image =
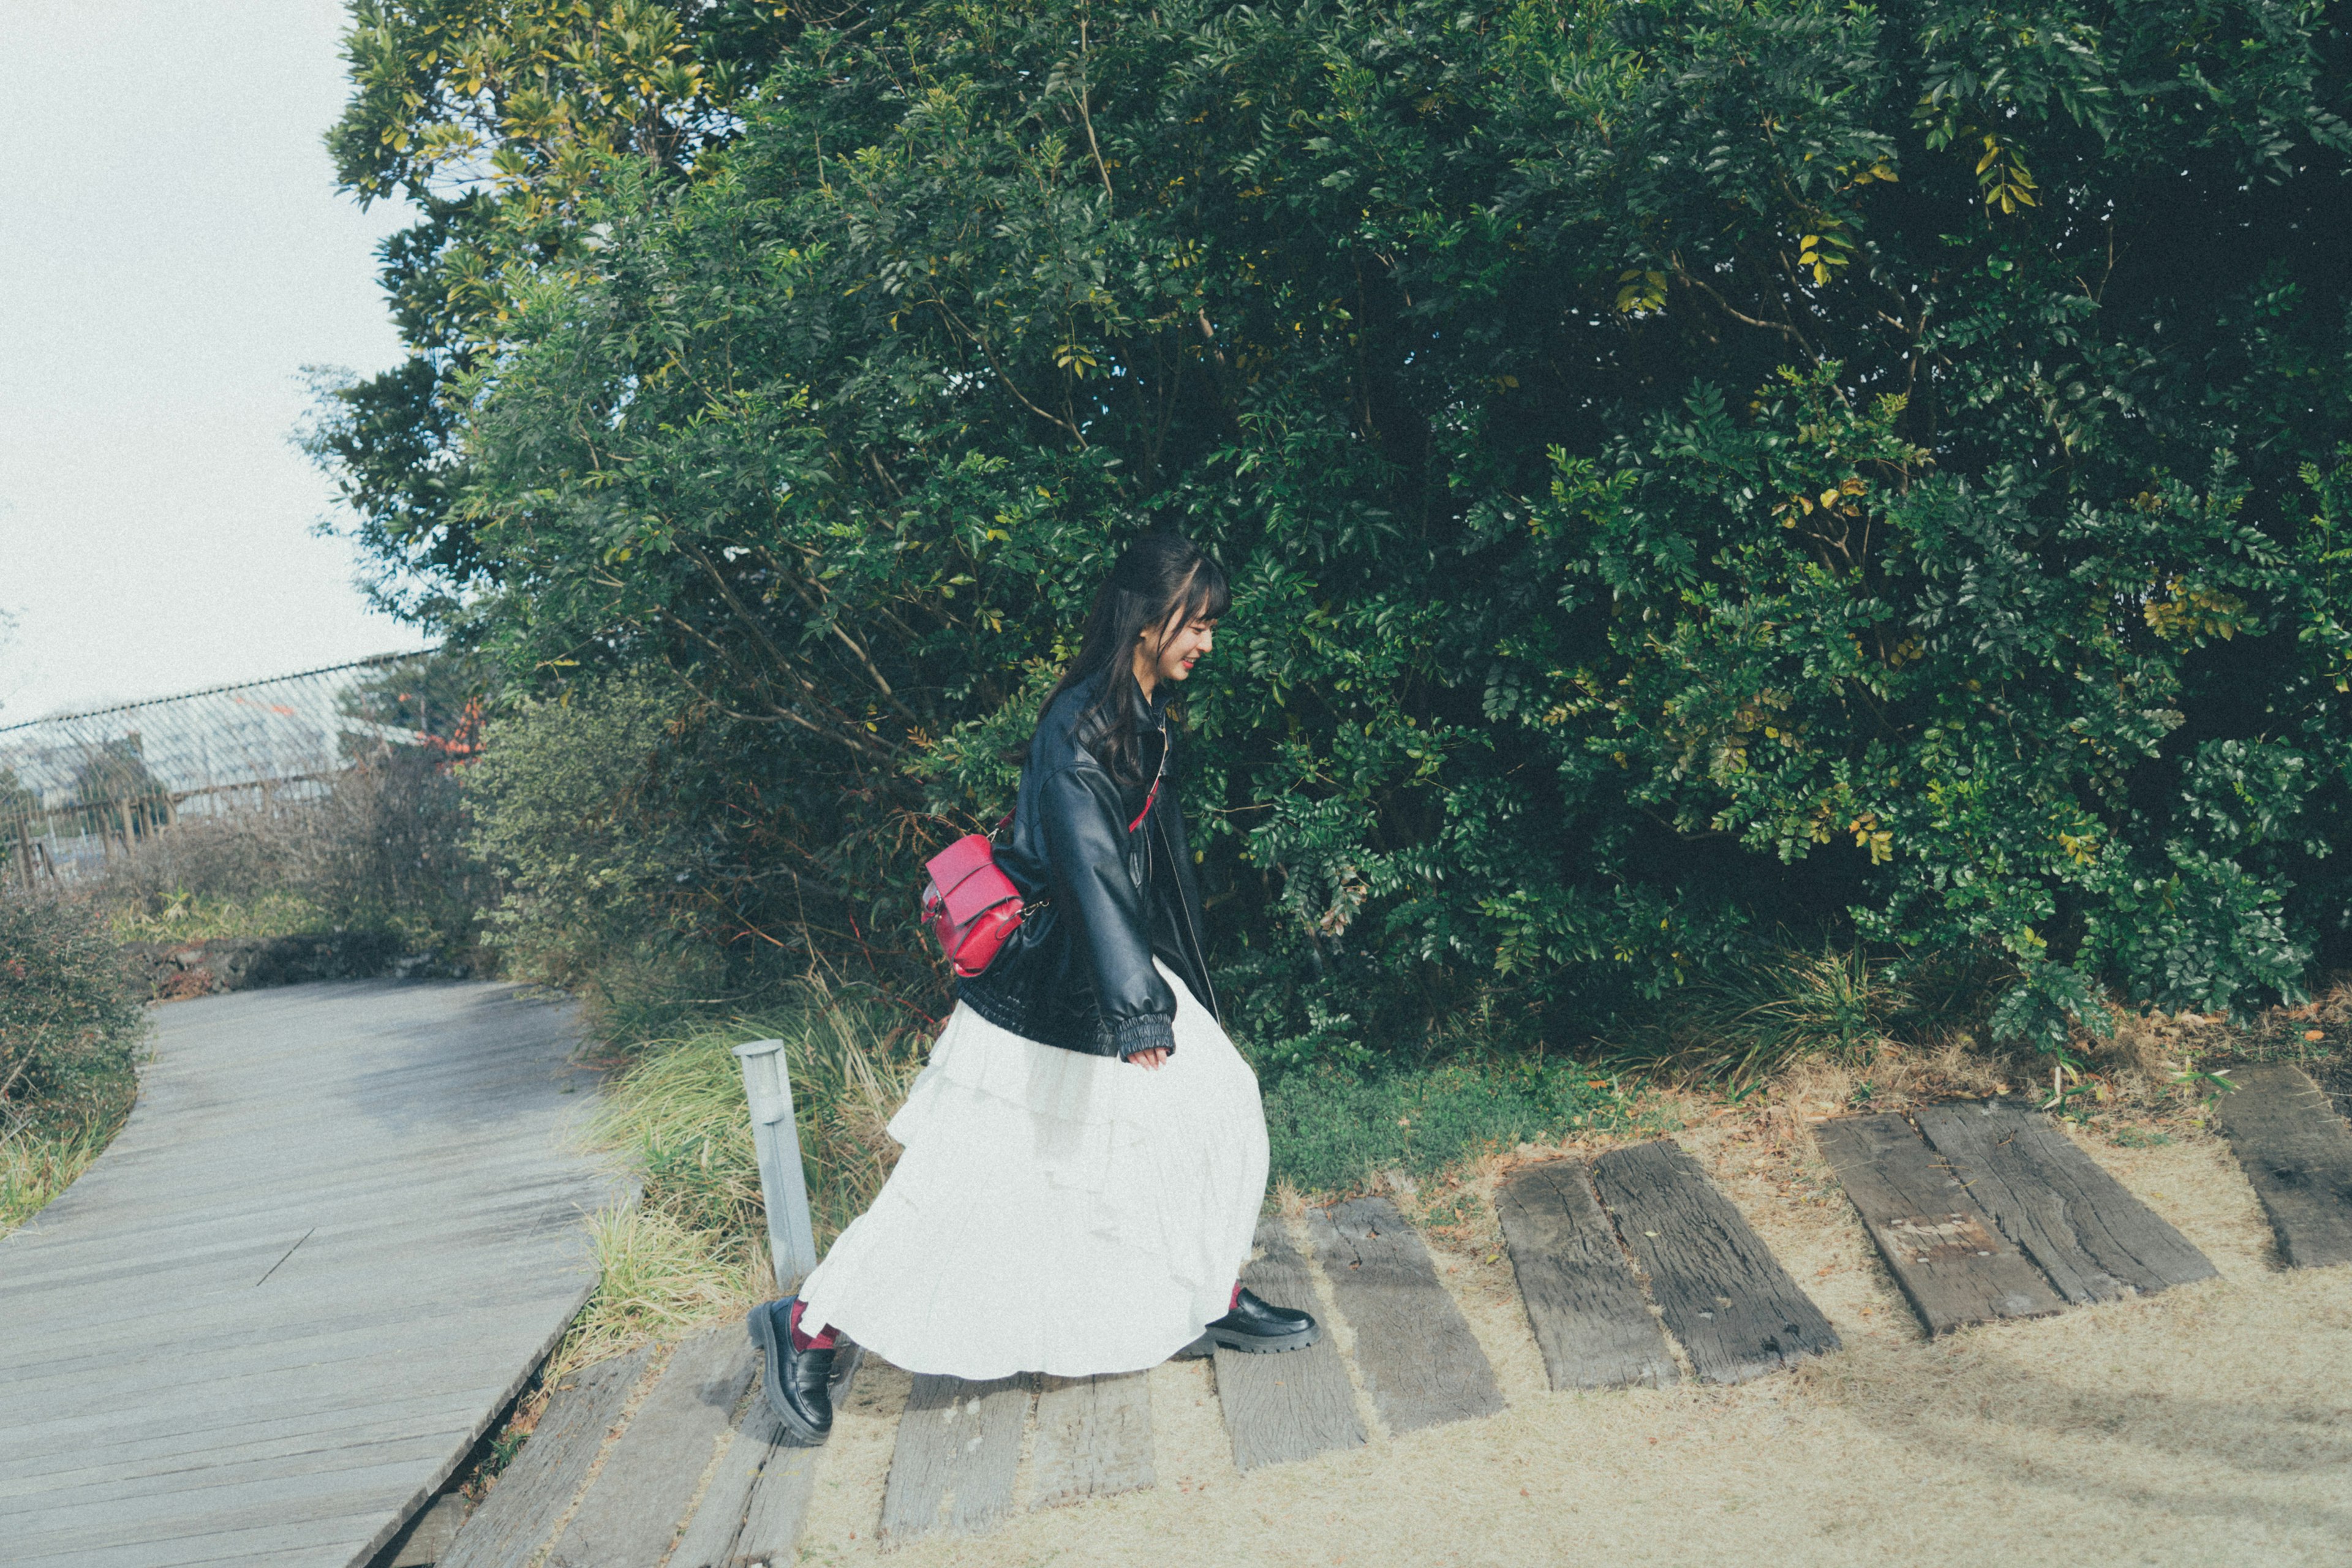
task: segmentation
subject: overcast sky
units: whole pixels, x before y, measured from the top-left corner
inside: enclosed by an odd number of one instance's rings
[[[0,726],[51,711],[310,668],[421,643],[415,631],[366,609],[349,543],[312,534],[334,506],[331,487],[289,442],[308,405],[300,368],[318,363],[372,372],[396,362],[400,350],[374,281],[373,245],[406,217],[383,203],[366,214],[336,192],[320,135],[340,111],[341,5],[333,0],[0,1]]]

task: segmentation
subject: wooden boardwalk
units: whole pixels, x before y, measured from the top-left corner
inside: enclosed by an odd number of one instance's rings
[[[0,1556],[14,1568],[165,1568],[180,1564],[363,1565],[432,1495],[551,1347],[593,1283],[583,1215],[626,1190],[574,1149],[577,1123],[593,1103],[593,1081],[569,1066],[569,1013],[488,984],[353,982],[246,993],[159,1008],[156,1052],[130,1124],[94,1168],[0,1249]]]

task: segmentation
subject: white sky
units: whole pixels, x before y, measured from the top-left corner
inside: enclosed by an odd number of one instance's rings
[[[0,726],[62,709],[279,674],[421,645],[415,631],[366,609],[349,543],[311,534],[335,505],[331,485],[289,442],[309,405],[299,368],[320,363],[371,372],[397,362],[399,346],[376,285],[373,244],[406,222],[405,210],[383,203],[366,214],[336,192],[321,135],[341,107],[337,0],[0,0],[0,606],[16,626],[0,628]]]

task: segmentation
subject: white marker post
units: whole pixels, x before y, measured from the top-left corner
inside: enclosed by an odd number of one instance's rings
[[[817,1258],[783,1043],[781,1039],[762,1039],[734,1047],[734,1054],[740,1059],[751,1114],[775,1276],[781,1291],[791,1294],[816,1266]]]

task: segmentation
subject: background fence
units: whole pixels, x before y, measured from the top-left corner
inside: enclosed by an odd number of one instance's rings
[[[8,875],[26,885],[84,879],[182,819],[323,796],[357,756],[391,745],[421,745],[446,751],[456,715],[435,715],[421,681],[411,692],[392,678],[426,655],[383,655],[332,668],[0,726],[0,847]]]

